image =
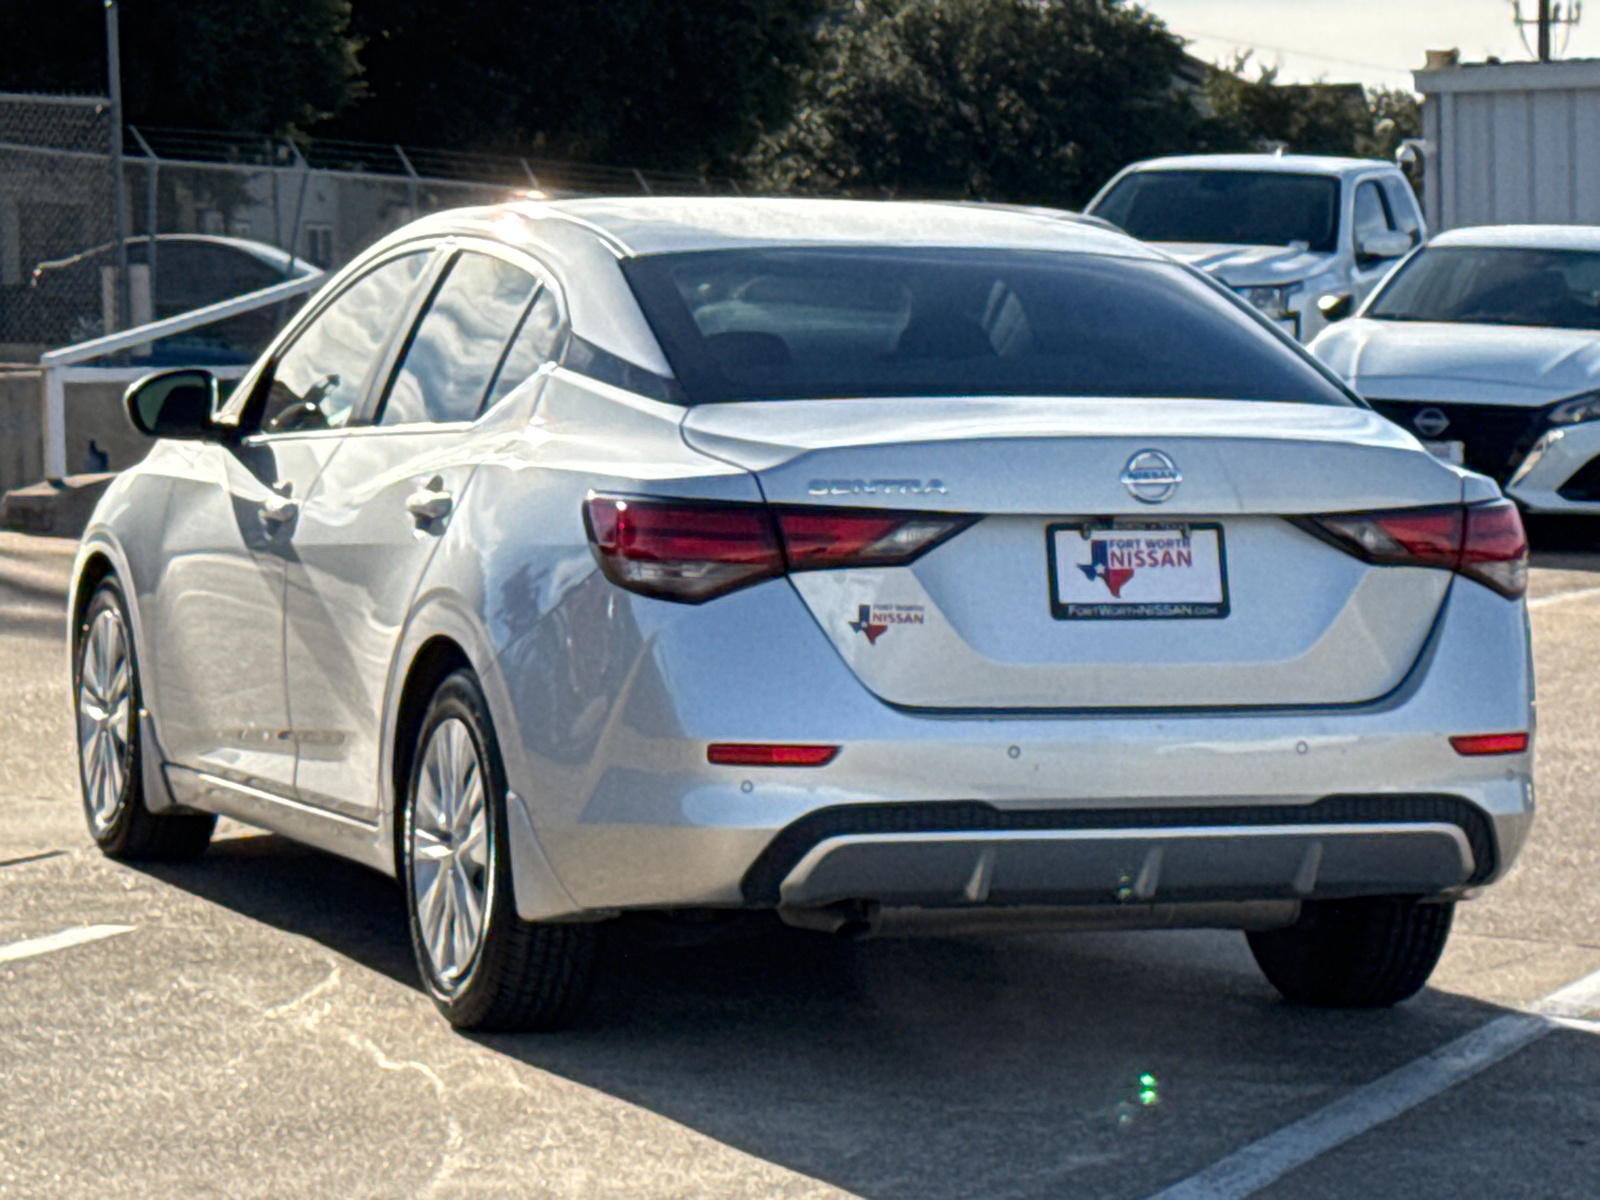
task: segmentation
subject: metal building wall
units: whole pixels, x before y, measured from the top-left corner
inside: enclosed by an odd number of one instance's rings
[[[1534,223],[1600,224],[1600,61],[1585,60],[1546,64],[1482,64],[1416,73],[1416,87],[1425,95],[1424,134],[1428,147],[1423,203],[1430,226],[1436,230],[1483,224]]]

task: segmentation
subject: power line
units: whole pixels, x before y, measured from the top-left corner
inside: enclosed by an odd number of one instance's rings
[[[1273,45],[1190,29],[1187,36],[1226,43],[1256,51],[1271,51],[1281,54],[1289,54],[1335,64],[1398,73],[1410,73],[1414,68],[1342,58],[1295,48]]]

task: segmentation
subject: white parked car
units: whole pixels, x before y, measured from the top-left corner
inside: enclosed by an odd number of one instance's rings
[[[160,441],[104,495],[84,536],[71,597],[79,753],[89,829],[107,854],[182,857],[202,853],[222,812],[400,876],[422,982],[450,1020],[467,1028],[552,1025],[576,1009],[604,923],[632,910],[703,919],[763,909],[801,927],[844,932],[1045,926],[1242,928],[1270,981],[1295,1001],[1336,1005],[1390,1005],[1422,987],[1446,940],[1454,904],[1506,872],[1532,823],[1532,708],[1521,523],[1492,481],[1431,457],[1237,299],[1135,240],[1085,221],[960,205],[702,198],[526,202],[433,215],[387,238],[328,282],[224,401],[206,372],[170,371],[129,389],[130,418]]]
[[[1243,296],[1298,340],[1311,341],[1326,323],[1322,302],[1335,314],[1352,312],[1402,256],[1427,238],[1425,222],[1410,185],[1397,167],[1383,161],[1310,156],[1248,154],[1186,156],[1145,161],[1123,169],[1084,210],[1207,272]]]
[[[1315,341],[1311,350],[1381,412],[1414,433],[1439,455],[1496,478],[1526,510],[1547,513],[1600,513],[1600,227],[1508,226],[1461,229],[1444,234],[1407,260],[1360,311],[1359,316],[1332,326]]]

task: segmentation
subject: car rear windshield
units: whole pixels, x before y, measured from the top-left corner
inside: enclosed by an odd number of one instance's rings
[[[1404,265],[1363,314],[1377,319],[1571,328],[1589,330],[1600,329],[1600,254],[1565,250],[1498,247],[1443,247],[1426,248]]]
[[[1349,404],[1349,394],[1276,331],[1210,282],[1173,263],[1092,255],[1010,250],[864,248],[737,249],[644,257],[627,261],[623,268],[691,403],[760,400],[987,395],[1207,398]]]
[[[1335,177],[1277,172],[1201,170],[1138,171],[1125,176],[1092,208],[1093,214],[1115,224],[1136,238],[1153,242],[1288,246],[1298,244],[1321,253],[1337,249],[1339,184]]]

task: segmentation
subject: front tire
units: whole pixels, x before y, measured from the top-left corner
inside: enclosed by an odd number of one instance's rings
[[[595,964],[597,930],[586,924],[539,925],[522,921],[516,913],[509,861],[505,772],[481,687],[472,672],[460,669],[445,679],[434,693],[416,738],[401,824],[401,870],[413,947],[424,986],[450,1025],[462,1030],[507,1031],[554,1029],[570,1022],[586,997]]]
[[[1410,998],[1423,987],[1438,962],[1450,932],[1454,909],[1453,903],[1420,903],[1410,897],[1377,897],[1304,903],[1300,921],[1286,929],[1247,935],[1252,954],[1269,981],[1290,1002],[1312,1006],[1343,1008],[1388,1007]]]
[[[213,814],[151,813],[145,804],[141,739],[138,721],[142,700],[138,667],[125,598],[114,576],[98,584],[78,630],[74,690],[81,789],[90,833],[100,850],[111,858],[130,860],[185,861],[198,857],[208,846],[217,820]]]

